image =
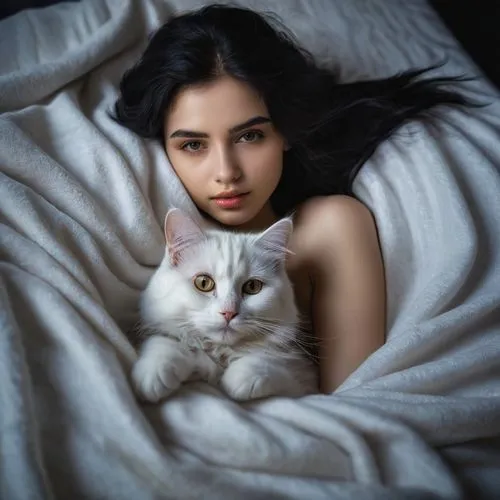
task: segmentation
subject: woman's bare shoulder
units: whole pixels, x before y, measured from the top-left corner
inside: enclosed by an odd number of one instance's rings
[[[370,210],[362,203],[354,198],[343,195],[333,195],[311,198],[298,207],[294,215],[294,231],[291,243],[292,251],[311,257],[322,254],[325,248],[337,243],[344,248],[361,237],[377,237],[375,222]]]

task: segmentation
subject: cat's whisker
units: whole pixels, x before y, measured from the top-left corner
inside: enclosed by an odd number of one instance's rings
[[[307,349],[308,346],[305,346],[298,342],[297,342],[293,339],[286,339],[286,341],[281,341],[280,343],[280,339],[277,339],[277,344],[286,347],[290,348],[290,344],[298,348],[302,351],[304,352],[308,352]]]
[[[281,350],[273,349],[268,346],[264,346],[258,350],[260,354],[269,355],[277,359],[286,359],[291,360],[304,358],[304,354],[292,351],[285,351]]]
[[[285,358],[291,354],[298,358],[305,356],[310,358],[312,354],[308,348],[308,346],[305,346],[291,338],[287,339],[280,338],[276,338],[271,345],[268,344],[262,347],[263,350],[271,348],[271,352],[275,353],[283,353]],[[279,348],[277,351],[272,349],[271,346],[273,345]],[[260,332],[256,331],[253,333],[258,334],[262,332]],[[266,336],[265,332],[263,336]],[[297,352],[300,351],[300,354]]]
[[[287,330],[283,328],[279,330],[279,337],[285,337],[291,339],[299,339],[305,343],[312,344],[316,344],[319,340],[315,337],[304,337],[299,333],[292,329]],[[271,334],[276,332],[277,329],[261,325],[255,325],[255,328],[265,331]]]
[[[312,340],[308,340],[308,338],[304,338],[301,334],[297,334],[297,331],[293,328],[288,329],[285,327],[280,329],[280,337],[284,337],[289,340],[299,343],[299,342],[303,345],[315,346],[319,344],[319,340],[313,336],[308,337]],[[275,327],[261,323],[256,323],[252,325],[257,331],[261,331],[270,334],[274,333],[276,329]]]
[[[255,325],[265,325],[269,328],[274,330],[278,329],[281,331],[287,331],[291,333],[295,336],[299,336],[306,339],[317,339],[317,336],[310,334],[307,330],[303,330],[293,325],[287,326],[289,325],[268,324],[261,322],[256,322]]]
[[[269,324],[270,326],[284,328],[288,327],[293,329],[294,331],[299,332],[301,336],[306,337],[316,338],[316,336],[310,333],[310,329],[305,326],[299,324],[293,323],[288,323],[281,321],[278,319],[272,319],[264,317],[258,317],[254,316],[251,320],[259,323],[260,324]]]

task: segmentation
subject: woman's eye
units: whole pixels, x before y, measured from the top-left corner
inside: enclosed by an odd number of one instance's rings
[[[197,152],[201,150],[202,148],[202,143],[199,141],[191,141],[186,143],[185,143],[181,146],[181,150],[182,149],[189,152]]]
[[[262,132],[258,131],[248,131],[239,137],[239,141],[244,142],[255,142],[263,138],[263,136]]]
[[[263,282],[257,279],[251,279],[244,283],[244,284],[242,288],[243,293],[247,294],[252,295],[258,294],[262,289],[263,285]]]
[[[199,291],[204,292],[208,292],[212,291],[215,287],[215,282],[209,275],[201,274],[195,277],[193,281],[194,285]]]

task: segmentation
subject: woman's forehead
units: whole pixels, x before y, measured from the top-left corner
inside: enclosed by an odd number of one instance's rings
[[[223,76],[207,83],[185,87],[176,95],[165,117],[165,129],[169,132],[175,129],[180,128],[189,130],[202,131],[209,129],[219,128],[227,130],[256,116],[269,116],[267,108],[262,98],[250,85],[227,76]]]

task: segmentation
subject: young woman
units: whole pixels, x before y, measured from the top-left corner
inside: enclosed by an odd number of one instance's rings
[[[317,65],[310,54],[300,47],[278,21],[246,9],[214,5],[171,19],[153,35],[140,61],[124,75],[120,86],[121,94],[115,106],[115,119],[141,136],[162,141],[169,160],[188,193],[203,215],[226,227],[247,231],[265,228],[282,216],[293,211],[295,224],[288,267],[300,310],[310,319],[320,346],[320,383],[322,392],[331,392],[367,357],[385,342],[385,286],[383,265],[375,222],[369,210],[353,197],[352,184],[358,170],[381,142],[405,121],[439,104],[465,105],[463,96],[440,87],[454,79],[419,79],[424,70],[412,71],[386,79],[340,85],[332,72]]]

